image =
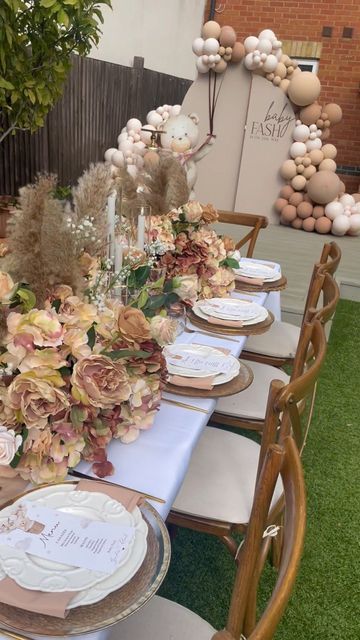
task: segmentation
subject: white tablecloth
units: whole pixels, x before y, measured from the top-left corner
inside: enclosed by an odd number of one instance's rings
[[[205,409],[207,414],[189,410],[169,404],[161,403],[160,409],[150,430],[142,432],[138,440],[130,445],[125,445],[117,441],[111,442],[108,448],[108,458],[115,466],[115,475],[111,477],[111,481],[166,499],[164,504],[152,503],[165,520],[184,479],[192,452],[216,405],[216,400],[212,399],[186,397],[165,393],[164,397],[188,403]],[[215,337],[198,333],[184,333],[177,338],[178,343],[193,343],[224,347],[230,350],[237,358],[244,347],[246,336],[230,336],[237,342],[230,341],[224,336]],[[280,295],[276,292],[268,294],[264,293],[248,294],[234,294],[242,297],[246,295],[272,311],[277,319],[280,319]],[[106,640],[113,628],[84,636],[73,636],[72,640]],[[91,475],[91,464],[83,462],[76,467],[79,471]],[[6,637],[0,634],[0,638]]]

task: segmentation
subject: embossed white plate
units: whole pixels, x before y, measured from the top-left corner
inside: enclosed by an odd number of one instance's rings
[[[253,304],[256,304],[257,309],[257,313],[256,317],[246,319],[242,321],[244,326],[257,324],[264,321],[268,317],[268,310],[254,302]],[[192,311],[199,317],[209,322],[209,316],[202,311],[201,306],[196,301],[193,307]],[[218,320],[218,324],[221,325],[221,318],[213,318]]]
[[[124,580],[123,584],[133,575],[132,568],[136,567],[135,572],[146,553],[146,525],[143,521],[140,512],[129,513],[122,504],[102,493],[75,491],[74,484],[64,485],[41,488],[27,495],[25,500],[30,500],[39,504],[93,520],[115,523],[137,527],[138,533],[131,543],[120,567],[110,576],[103,573],[53,562],[28,554],[21,550],[0,545],[0,565],[5,574],[14,579],[19,585],[31,590],[40,590],[48,592],[71,591],[80,591],[68,608],[100,600],[105,595],[96,596],[88,602],[87,597],[91,598],[89,591],[100,582],[109,582],[124,567],[123,574],[117,576],[117,580]],[[6,515],[6,512],[13,509],[13,505],[0,512],[0,518]],[[133,560],[131,556],[136,545],[136,552]],[[118,588],[117,584],[106,593]],[[96,594],[104,593],[101,588]]]
[[[164,351],[165,359],[168,352],[171,355],[189,355],[200,356],[205,358],[208,356],[223,356],[227,361],[231,359],[232,365],[231,370],[226,373],[220,372],[214,379],[213,383],[215,386],[228,382],[237,376],[240,370],[240,363],[238,359],[231,355],[226,355],[218,349],[204,345],[182,344],[176,344],[165,347]],[[167,362],[167,368],[170,374],[185,377],[208,377],[212,372],[206,371],[196,370],[179,366],[174,366]]]

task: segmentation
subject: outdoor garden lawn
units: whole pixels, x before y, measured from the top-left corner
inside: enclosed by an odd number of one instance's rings
[[[359,518],[360,514],[358,436],[360,384],[360,303],[340,300],[330,336],[328,352],[318,388],[317,400],[312,425],[303,457],[308,494],[308,522],[304,554],[294,593],[276,635],[278,640],[327,640],[332,637],[348,640],[357,640],[359,636],[359,601],[357,595],[360,581],[359,544]],[[179,530],[173,544],[173,555],[170,569],[160,594],[187,606],[206,619],[217,628],[224,626],[234,573],[234,566],[229,554],[217,540],[205,535]],[[261,599],[265,602],[274,579],[274,570],[269,566],[266,571],[261,589]]]

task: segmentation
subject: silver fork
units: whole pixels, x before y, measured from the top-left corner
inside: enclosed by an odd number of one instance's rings
[[[192,329],[188,328],[185,324],[183,331],[189,333],[197,333],[208,336],[212,336],[218,338],[222,340],[232,341],[233,342],[238,343],[238,340],[228,337],[222,334],[219,334],[210,332],[206,332],[201,330],[196,329]]]

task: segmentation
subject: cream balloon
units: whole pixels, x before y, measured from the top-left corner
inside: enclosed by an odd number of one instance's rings
[[[335,172],[337,168],[337,166],[334,160],[327,158],[326,158],[320,163],[319,167],[319,171],[327,170]]]
[[[146,117],[147,123],[155,127],[159,126],[162,122],[162,116],[155,111],[156,110],[151,110],[147,115]]]
[[[290,155],[292,158],[296,158],[298,156],[304,156],[306,153],[307,149],[304,143],[302,142],[295,142],[291,145],[290,150]]]
[[[257,48],[261,53],[270,54],[272,50],[272,43],[269,39],[263,38],[259,39],[259,40]]]
[[[322,142],[321,142],[320,138],[316,138],[312,140],[310,138],[306,143],[306,150],[309,152],[313,150],[318,149],[320,150],[322,146]]]
[[[209,20],[211,21],[208,21],[203,25],[201,33],[202,33],[202,38],[206,39],[210,38],[214,38],[218,39],[220,35],[221,30],[221,26],[215,21],[213,20]]]
[[[342,215],[343,213],[343,205],[338,201],[332,201],[325,206],[325,214],[330,220],[334,220],[338,215]]]
[[[138,133],[141,129],[142,128],[142,124],[140,120],[136,118],[133,118],[129,119],[126,125],[126,128],[129,133],[132,129],[134,132],[134,133]]]
[[[352,195],[346,193],[340,197],[339,200],[339,201],[343,206],[344,207],[348,206],[351,207],[355,205],[355,201]]]
[[[309,105],[315,101],[319,96],[321,89],[321,85],[317,76],[311,72],[305,71],[295,75],[293,73],[288,92],[290,99],[297,105],[302,106]]]
[[[246,53],[248,53],[252,52],[256,50],[258,45],[259,39],[254,36],[249,36],[244,40],[244,45]]]
[[[269,29],[264,29],[266,30],[262,30],[259,35],[259,39],[264,39],[275,40],[276,38],[275,34],[273,31]]]
[[[264,62],[263,68],[267,73],[274,72],[277,66],[278,62],[277,58],[273,54],[269,54]]]
[[[346,234],[350,228],[350,218],[343,214],[341,214],[334,219],[331,230],[332,234],[339,236],[342,236]]]
[[[296,166],[293,160],[285,160],[280,169],[280,175],[286,180],[290,180],[296,175],[297,171]]]
[[[337,148],[334,146],[336,145],[330,144],[329,143],[324,145],[323,144],[322,150],[324,154],[324,157],[327,158],[334,160],[336,158],[337,154]]]
[[[112,160],[112,155],[118,150],[115,148],[110,148],[105,151],[104,158],[105,162],[110,163]]]
[[[209,69],[209,66],[203,62],[202,58],[200,56],[196,61],[196,65],[198,72],[204,74],[204,73],[208,73]]]
[[[309,137],[310,134],[309,127],[303,124],[302,124],[295,127],[293,133],[293,137],[294,141],[302,142],[306,142]]]
[[[248,70],[254,70],[256,67],[256,63],[255,65],[253,53],[249,53],[245,56],[244,63],[245,65]]]
[[[124,159],[124,155],[122,151],[118,150],[116,150],[113,154],[111,158],[111,163],[117,167],[123,167],[125,163]]]
[[[350,216],[350,226],[348,231],[349,235],[353,235],[355,236],[360,234],[360,213],[357,213]]]
[[[220,45],[218,40],[214,38],[209,38],[205,40],[203,50],[204,54],[210,55],[214,55],[218,53]]]

